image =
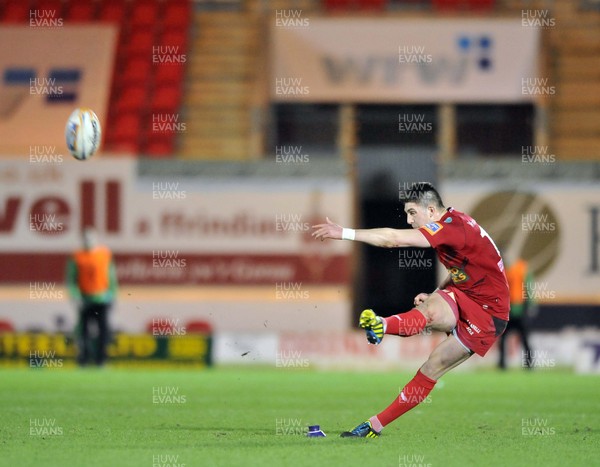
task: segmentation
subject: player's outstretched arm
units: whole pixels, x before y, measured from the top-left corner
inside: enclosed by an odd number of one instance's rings
[[[339,240],[343,239],[360,241],[375,246],[388,248],[403,247],[429,247],[430,245],[425,236],[417,230],[409,229],[395,229],[387,228],[365,229],[350,229],[344,228],[336,224],[326,217],[326,223],[313,226],[313,230],[312,236],[319,240],[331,239],[335,239]]]

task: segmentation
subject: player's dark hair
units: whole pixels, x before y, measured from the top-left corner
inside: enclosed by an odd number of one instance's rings
[[[405,189],[401,191],[400,198],[404,203],[411,202],[418,204],[425,208],[431,204],[435,205],[438,209],[443,209],[445,208],[441,197],[438,192],[432,184],[428,182],[418,182],[414,183],[406,184]]]

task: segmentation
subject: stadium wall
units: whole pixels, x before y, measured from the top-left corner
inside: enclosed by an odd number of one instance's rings
[[[203,164],[204,175],[194,173],[199,164],[189,163],[181,169],[188,174],[173,175],[173,165],[153,173],[133,160],[97,159],[82,164],[68,158],[55,163],[23,163],[21,158],[0,160],[0,198],[4,201],[0,223],[0,261],[11,266],[0,272],[0,320],[17,331],[65,332],[76,327],[76,311],[64,287],[67,257],[80,246],[80,234],[84,226],[95,226],[101,242],[113,249],[121,289],[111,315],[111,327],[115,332],[144,333],[155,319],[179,320],[181,325],[202,320],[218,331],[256,332],[309,331],[326,317],[327,328],[344,331],[350,324],[350,245],[345,242],[314,242],[309,226],[323,221],[326,215],[343,224],[351,224],[349,185],[343,175],[316,162],[310,166],[321,175],[301,177],[289,174],[290,164],[273,172],[273,164],[258,165],[256,176],[248,176],[248,165],[236,177],[229,168]]]

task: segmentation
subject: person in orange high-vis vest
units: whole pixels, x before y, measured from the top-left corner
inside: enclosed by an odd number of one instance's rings
[[[523,347],[522,360],[522,367],[531,368],[531,349],[529,345],[527,327],[525,322],[528,309],[532,302],[530,294],[531,286],[533,279],[526,261],[522,259],[518,259],[506,269],[506,275],[509,287],[510,299],[510,319],[505,332],[500,338],[499,343],[499,359],[498,366],[502,369],[506,369],[505,352],[506,336],[514,330],[519,333]]]
[[[116,295],[117,288],[116,271],[111,251],[107,247],[97,244],[94,231],[88,227],[83,233],[83,248],[75,252],[67,264],[67,284],[72,298],[78,303],[79,315],[78,363],[85,366],[91,358],[92,354],[94,363],[99,366],[103,365],[106,359],[106,347],[108,340],[108,314]],[[96,346],[90,332],[90,326],[92,322],[96,323],[97,331]]]

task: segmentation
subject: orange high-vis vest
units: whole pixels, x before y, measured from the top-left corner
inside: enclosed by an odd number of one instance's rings
[[[524,300],[525,283],[527,275],[527,263],[523,259],[519,259],[506,270],[506,275],[509,287],[511,304],[522,304]]]
[[[88,295],[92,295],[104,293],[109,289],[110,279],[110,265],[112,256],[110,250],[105,247],[97,247],[90,250],[81,250],[76,252],[73,258],[77,268],[77,278],[79,288],[82,294]]]

